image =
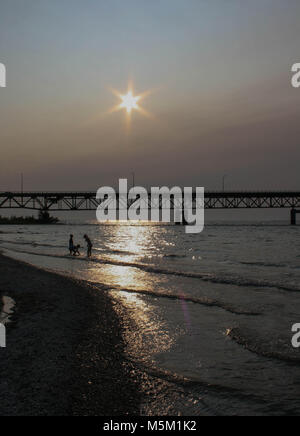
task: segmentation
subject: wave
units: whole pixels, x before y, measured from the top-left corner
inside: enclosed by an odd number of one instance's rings
[[[263,398],[255,393],[246,392],[238,388],[221,384],[213,383],[196,378],[188,377],[166,369],[157,367],[152,361],[151,365],[139,362],[135,359],[127,357],[127,361],[133,364],[139,370],[146,373],[150,376],[160,380],[162,380],[188,390],[193,393],[194,393],[195,388],[197,396],[199,393],[199,389],[204,390],[205,394],[208,392],[212,392],[223,396],[228,395],[233,397],[238,400],[242,401],[253,402],[256,406],[258,402],[261,404],[265,402]],[[202,397],[199,401],[203,401]],[[217,414],[221,414],[219,410]]]
[[[89,259],[82,257],[73,257],[69,255],[60,255],[44,253],[39,253],[15,249],[14,251],[16,252],[38,256],[49,257],[74,261],[81,261],[93,263],[136,268],[149,273],[175,276],[180,277],[192,278],[199,279],[205,282],[227,285],[243,287],[273,288],[288,292],[300,292],[300,289],[295,287],[289,286],[279,283],[269,282],[265,280],[261,280],[245,278],[234,276],[218,276],[208,273],[199,273],[179,271],[156,267],[157,266],[140,263],[120,261],[104,258],[100,259],[96,258]],[[7,249],[11,249],[8,246]]]
[[[124,250],[110,249],[96,249],[94,250],[108,253],[113,254],[118,254],[126,256],[133,256],[138,254],[136,253]]]
[[[269,343],[258,342],[257,334],[252,334],[248,332],[244,332],[239,328],[235,328],[228,330],[227,335],[229,337],[238,344],[242,346],[249,351],[258,355],[268,358],[270,358],[290,363],[300,364],[300,358],[298,350],[296,351],[291,348],[287,350],[278,349],[278,345]],[[286,343],[286,341],[283,342]]]
[[[161,256],[164,258],[174,259],[177,258],[187,258],[187,255],[183,255],[169,254],[165,254]]]
[[[163,298],[173,300],[183,301],[201,305],[209,307],[216,307],[224,310],[233,314],[240,315],[258,316],[262,313],[246,310],[242,308],[235,307],[224,302],[223,302],[205,297],[199,298],[189,297],[185,295],[178,295],[159,292],[143,290],[140,290],[117,287],[107,287],[106,289],[110,291],[113,290],[120,292],[139,294],[146,296],[149,296],[157,298]],[[98,287],[94,282],[90,282],[94,286]],[[101,290],[103,290],[103,286],[101,286]]]
[[[0,244],[7,243],[19,246],[25,245],[35,247],[57,248],[66,249],[67,245],[57,245],[51,244],[39,243],[32,241],[30,242],[22,241],[0,240]],[[118,254],[126,256],[130,255],[133,256],[137,254],[129,251],[113,249],[101,249],[94,248],[94,251],[104,253],[106,252],[110,254]]]
[[[245,265],[254,266],[269,267],[273,267],[277,268],[282,267],[282,268],[287,267],[287,265],[282,263],[274,263],[262,262],[256,261],[258,262],[253,262],[241,261],[240,264]]]
[[[18,241],[4,240],[5,241],[0,241],[0,244],[7,243],[20,246],[21,245],[28,245],[34,247],[39,247],[56,248],[66,248],[66,246],[64,245],[59,245],[47,244],[37,243],[33,241],[31,242],[22,241]]]

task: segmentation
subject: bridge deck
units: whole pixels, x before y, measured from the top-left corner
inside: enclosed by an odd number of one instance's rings
[[[101,201],[96,199],[96,192],[90,192],[0,192],[0,209],[23,209],[38,210],[42,209],[54,211],[68,211],[72,210],[85,211],[97,209]],[[276,192],[237,192],[205,192],[205,200],[204,198],[205,209],[252,209],[275,208],[287,208],[291,209],[300,208],[300,191]],[[151,208],[151,197],[149,194],[148,199],[148,207]],[[195,200],[195,193],[192,198]]]

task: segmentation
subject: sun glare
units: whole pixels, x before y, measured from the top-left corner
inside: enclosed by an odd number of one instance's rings
[[[126,109],[128,114],[130,114],[131,113],[133,109],[138,110],[139,110],[138,102],[141,98],[141,96],[133,96],[133,95],[132,91],[130,91],[125,95],[121,95],[120,98],[122,99],[122,103],[120,104],[120,108],[124,108]]]
[[[111,112],[115,112],[120,110],[125,109],[126,113],[127,113],[128,119],[130,119],[132,112],[135,111],[141,113],[146,116],[150,116],[150,114],[142,108],[139,104],[143,98],[144,98],[151,92],[147,91],[139,95],[135,95],[133,89],[133,85],[129,82],[128,90],[126,94],[123,94],[115,90],[111,90],[121,101],[121,103],[120,103],[111,110]]]

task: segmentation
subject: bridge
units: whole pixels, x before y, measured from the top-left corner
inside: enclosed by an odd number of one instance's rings
[[[87,211],[96,210],[101,203],[101,200],[96,199],[96,192],[0,192],[0,209],[20,209],[54,211]],[[237,192],[205,192],[204,203],[205,209],[284,209],[290,209],[291,226],[296,224],[296,214],[300,212],[300,196],[300,191],[278,192]],[[149,194],[145,207],[151,208],[151,194]],[[123,207],[129,207],[134,201],[128,201]],[[163,208],[161,200],[157,207]],[[193,192],[193,202],[196,198],[196,194]],[[116,193],[117,200],[120,194]]]

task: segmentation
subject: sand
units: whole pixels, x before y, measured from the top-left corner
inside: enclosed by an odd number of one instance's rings
[[[7,326],[7,348],[0,349],[0,416],[62,416],[83,415],[88,416],[139,415],[141,398],[139,377],[132,364],[126,358],[121,322],[114,309],[115,302],[111,299],[106,288],[102,292],[85,283],[34,267],[22,262],[11,259],[0,255],[0,298],[4,295],[13,299],[16,303],[12,321]]]

